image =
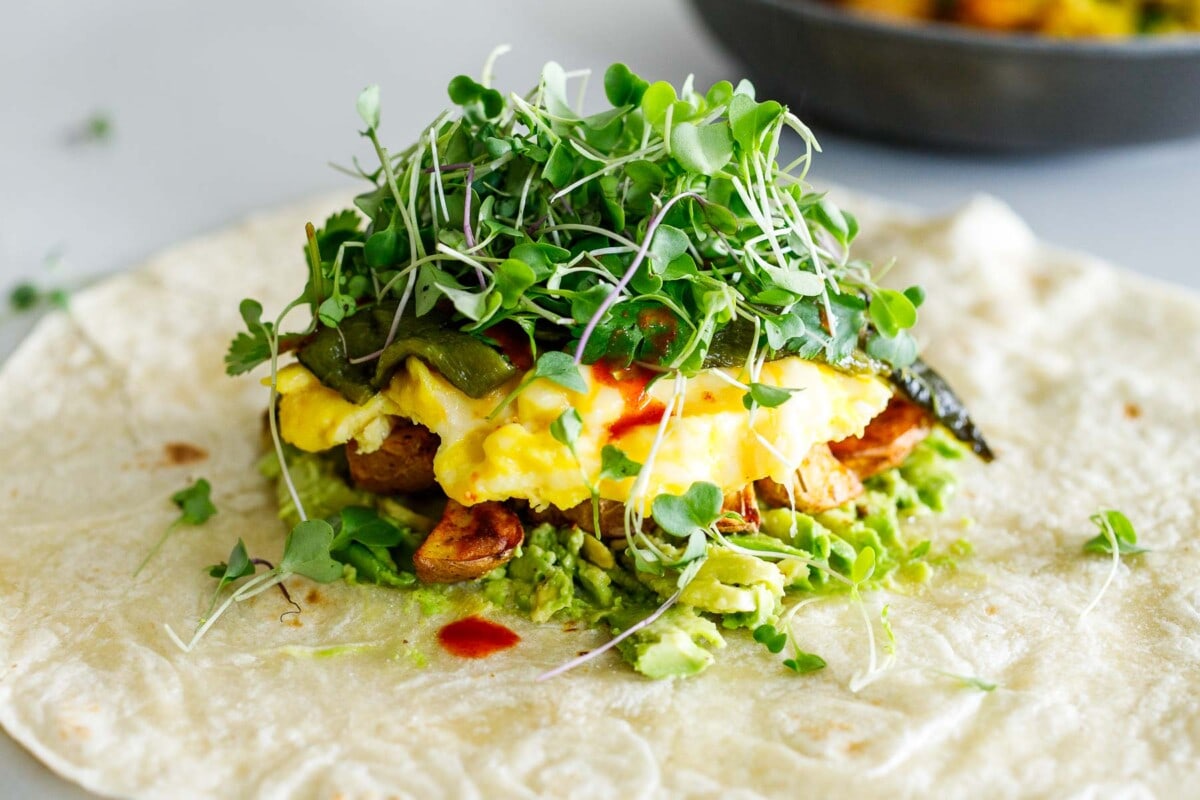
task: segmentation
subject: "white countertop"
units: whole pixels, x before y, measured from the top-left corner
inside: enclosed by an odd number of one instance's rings
[[[691,71],[701,86],[740,74],[740,68],[708,39],[683,3],[660,0],[584,2],[425,2],[342,0],[253,3],[242,0],[113,0],[105,3],[43,0],[6,7],[0,71],[0,291],[26,279],[44,284],[75,283],[127,267],[170,243],[229,224],[251,211],[340,187],[353,188],[354,182],[325,165],[368,153],[356,133],[355,97],[364,84],[382,84],[383,138],[403,145],[448,103],[444,87],[455,73],[477,75],[488,50],[502,42],[515,48],[498,63],[498,84],[519,91],[534,83],[544,60],[594,69],[593,102],[601,102],[600,75],[610,61],[623,60],[643,76],[680,82]],[[1043,238],[1092,253],[1146,274],[1200,289],[1200,140],[1055,156],[980,156],[890,148],[816,128],[825,152],[816,161],[811,177],[934,210],[952,208],[978,192],[992,193],[1010,203]],[[0,736],[0,765],[8,796],[63,798],[84,796],[55,779]],[[72,131],[98,111],[112,120],[113,134],[107,142],[72,143]],[[32,320],[0,321],[0,358],[10,351]]]

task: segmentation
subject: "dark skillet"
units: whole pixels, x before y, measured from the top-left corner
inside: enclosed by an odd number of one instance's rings
[[[816,0],[690,0],[713,35],[748,66],[762,93],[786,99],[797,114],[867,135],[912,143],[990,150],[1058,150],[1183,137],[1200,133],[1200,35],[1152,36],[1118,40],[1057,39],[1027,34],[992,33],[941,23],[900,24],[854,14]]]

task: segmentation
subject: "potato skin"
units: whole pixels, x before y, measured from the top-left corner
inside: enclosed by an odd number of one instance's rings
[[[869,423],[861,437],[852,437],[831,444],[830,449],[833,455],[862,480],[903,463],[914,447],[928,435],[931,429],[931,422],[926,412],[915,404],[900,397],[893,397],[883,411]]]
[[[450,499],[441,519],[414,554],[413,561],[418,579],[426,583],[451,583],[477,579],[511,559],[517,547],[523,542],[524,530],[516,514],[501,503],[487,502],[468,507]]]
[[[740,515],[741,519],[722,518],[716,523],[717,529],[723,533],[737,533],[757,531],[761,523],[756,491],[754,484],[750,484],[739,491],[726,494],[722,510],[726,512],[734,512]]]
[[[417,492],[432,488],[436,484],[433,463],[441,439],[425,427],[404,419],[397,419],[391,432],[377,452],[361,453],[353,440],[346,445],[346,454],[352,481],[360,488],[376,494],[392,494]]]
[[[797,470],[792,489],[796,509],[805,513],[813,514],[835,508],[858,497],[863,491],[863,486],[858,476],[834,456],[828,444],[817,444],[812,447]],[[758,493],[770,506],[789,507],[790,501],[786,487],[768,477],[754,483]]]

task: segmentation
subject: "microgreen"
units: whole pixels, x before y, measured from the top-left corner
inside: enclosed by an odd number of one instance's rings
[[[356,106],[359,115],[368,129],[373,131],[380,126],[380,110],[381,106],[380,89],[379,85],[371,85],[362,90],[357,99]]]
[[[749,390],[743,395],[742,402],[747,409],[752,409],[755,405],[768,408],[772,408],[780,406],[787,402],[791,395],[800,390],[773,386],[752,382],[749,386]]]
[[[606,444],[601,450],[601,469],[598,480],[611,480],[615,481],[637,476],[643,465],[629,458],[622,450],[611,444]]]
[[[783,660],[783,665],[797,674],[805,674],[820,670],[826,666],[826,662],[821,656],[814,654],[801,651],[797,651],[792,658]]]
[[[71,128],[67,137],[67,142],[72,145],[78,145],[105,144],[112,139],[114,132],[114,125],[111,115],[104,111],[97,111],[84,118]]]
[[[455,76],[447,90],[457,112],[437,116],[412,147],[392,153],[380,141],[382,101],[377,85],[361,92],[355,106],[380,162],[374,171],[356,170],[372,184],[355,202],[362,214],[341,214],[311,234],[308,246],[310,276],[305,296],[320,327],[337,327],[378,304],[398,305],[388,342],[404,330],[408,313],[435,318],[486,341],[488,327],[508,320],[522,326],[543,358],[572,348],[577,363],[642,361],[691,375],[708,366],[740,363],[750,353],[769,349],[773,357],[795,353],[845,367],[872,363],[854,355],[874,325],[873,362],[901,366],[911,363],[910,340],[896,337],[915,322],[920,290],[898,292],[878,288],[868,265],[847,257],[858,224],[827,197],[811,192],[801,181],[816,143],[801,122],[775,101],[757,102],[750,84],[717,83],[707,91],[646,80],[616,63],[604,75],[604,91],[613,108],[585,118],[572,104],[574,74],[548,63],[535,90],[527,95],[505,94],[485,79]],[[226,360],[233,375],[266,361],[271,332],[255,313],[243,313],[248,331],[237,337]],[[805,137],[806,156],[784,169],[774,159],[785,127]],[[586,388],[575,372],[551,371],[538,359],[539,374],[578,392]],[[757,342],[743,331],[759,330]],[[354,348],[368,354],[384,348]]]
[[[895,290],[879,288],[875,292],[870,302],[868,309],[871,320],[882,334],[888,337],[895,337],[900,331],[915,325],[917,313],[916,307],[906,295]]]
[[[756,628],[753,632],[753,639],[762,644],[770,653],[777,654],[782,652],[788,641],[787,634],[779,631],[770,624],[765,624]]]
[[[1103,510],[1091,516],[1090,521],[1102,531],[1096,536],[1084,543],[1083,550],[1088,553],[1112,555],[1115,540],[1119,554],[1126,555],[1147,552],[1148,549],[1137,544],[1137,534],[1132,524],[1122,512],[1115,510]]]
[[[231,552],[226,562],[211,567],[207,570],[210,576],[218,579],[218,584],[203,619],[207,619],[214,609],[222,591],[227,585],[240,579],[255,574],[256,567],[249,557],[243,541],[240,537]]]
[[[83,129],[86,133],[86,136],[89,140],[97,142],[104,142],[111,138],[113,131],[113,124],[111,118],[105,113],[99,112],[92,115],[85,121]]]
[[[11,311],[19,314],[33,311],[39,308],[48,307],[66,308],[69,300],[69,292],[63,288],[44,289],[30,282],[22,282],[10,289],[8,295],[8,305]]]
[[[666,532],[676,536],[686,537],[698,530],[707,530],[722,514],[723,494],[720,488],[713,484],[705,482],[696,482],[681,496],[662,494],[655,497],[652,503],[652,515],[656,523]]]
[[[577,440],[582,428],[582,420],[578,412],[573,408],[569,408],[551,423],[550,432],[554,439],[566,446],[574,453]]]
[[[200,526],[218,512],[210,497],[211,485],[205,478],[199,478],[189,486],[172,494],[171,500],[180,511],[179,517],[169,525],[155,544],[133,572],[135,578],[156,554],[171,535],[181,526]]]
[[[37,305],[41,297],[41,294],[37,287],[29,283],[21,283],[16,286],[10,291],[9,298],[9,305],[15,311],[26,311],[31,309]]]
[[[400,543],[403,538],[403,531],[395,525],[380,516],[376,509],[360,506],[347,506],[339,512],[335,536],[328,549],[334,554],[352,542],[356,542],[372,547],[390,548]]]
[[[303,520],[293,527],[285,542],[282,559],[278,565],[258,574],[240,563],[245,554],[243,545],[239,554],[237,545],[221,575],[217,591],[241,577],[253,576],[231,593],[221,605],[202,619],[190,641],[185,643],[168,624],[164,626],[168,634],[181,649],[189,653],[219,618],[236,602],[244,602],[297,575],[303,576],[320,583],[328,583],[342,578],[345,567],[330,555],[335,537],[333,526],[327,520]]]
[[[802,650],[792,630],[791,623],[794,616],[802,608],[816,601],[816,598],[809,598],[790,607],[781,617],[777,625],[765,624],[758,626],[752,633],[753,639],[761,644],[771,653],[778,654],[790,645],[790,656],[782,661],[784,667],[796,674],[807,674],[825,668],[826,662],[818,655]]]
[[[1121,511],[1110,509],[1102,509],[1090,517],[1090,521],[1100,529],[1100,534],[1087,541],[1083,546],[1084,552],[1111,555],[1111,567],[1103,584],[1097,593],[1079,615],[1080,622],[1096,607],[1116,576],[1119,569],[1121,555],[1146,552],[1147,548],[1137,545],[1137,534],[1131,522]]]
[[[577,366],[570,356],[560,351],[548,351],[541,354],[534,367],[489,415],[489,419],[494,419],[527,388],[537,379],[542,378],[577,393],[585,393],[588,387]]]
[[[858,553],[853,563],[850,576],[851,580],[856,586],[861,584],[870,579],[874,572],[876,563],[875,549],[871,547],[864,547]]]
[[[941,672],[942,675],[955,681],[964,688],[970,688],[985,692],[991,692],[998,688],[998,684],[980,677],[971,675],[965,675],[946,672]]]

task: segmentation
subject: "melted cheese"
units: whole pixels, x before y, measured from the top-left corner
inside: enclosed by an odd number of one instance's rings
[[[593,477],[599,474],[602,447],[612,443],[638,463],[647,463],[658,429],[657,403],[670,406],[675,383],[668,379],[651,384],[632,420],[625,391],[597,367],[580,370],[589,389],[580,395],[544,379],[534,381],[494,420],[487,419],[517,380],[480,399],[469,398],[415,357],[399,370],[388,387],[363,405],[353,405],[298,364],[283,369],[278,378],[281,432],[285,440],[306,451],[321,451],[355,439],[363,452],[377,449],[389,430],[391,415],[412,419],[438,434],[442,442],[434,461],[435,478],[449,497],[468,505],[490,500],[525,499],[538,509],[550,504],[567,509],[590,498],[580,469]],[[786,483],[812,445],[860,435],[869,421],[885,407],[892,390],[879,378],[848,375],[797,357],[765,363],[758,382],[797,390],[781,407],[757,409],[752,421],[742,402],[744,391],[708,371],[689,380],[682,398],[682,413],[672,418],[655,456],[644,496],[647,502],[659,493],[681,494],[695,481],[708,481],[733,492],[764,476]],[[550,425],[569,407],[574,407],[584,422],[574,455],[550,434]],[[627,501],[635,479],[600,482],[601,497]]]

